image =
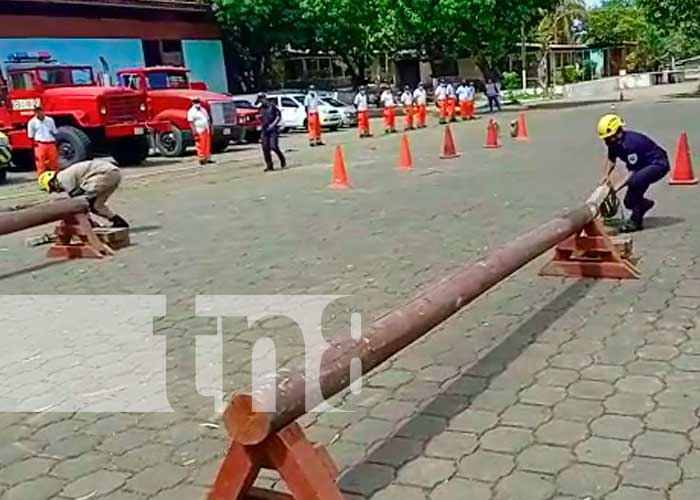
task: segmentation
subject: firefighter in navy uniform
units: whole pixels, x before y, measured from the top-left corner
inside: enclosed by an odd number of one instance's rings
[[[598,124],[598,136],[606,142],[608,153],[603,182],[612,184],[610,177],[615,168],[617,159],[624,163],[629,173],[624,180],[612,186],[616,193],[626,186],[627,191],[623,201],[625,208],[631,211],[631,215],[621,229],[622,232],[632,232],[642,230],[644,216],[655,206],[655,202],[645,197],[646,192],[652,184],[664,178],[670,170],[670,162],[666,151],[649,137],[639,132],[624,129],[625,124],[620,116],[613,114],[602,116]]]
[[[266,166],[265,171],[268,172],[274,170],[272,158],[272,151],[276,154],[279,159],[281,169],[286,168],[286,159],[279,147],[279,124],[281,120],[281,113],[277,107],[269,101],[266,95],[262,93],[257,96],[261,109],[261,126],[262,130],[261,137],[261,145]]]

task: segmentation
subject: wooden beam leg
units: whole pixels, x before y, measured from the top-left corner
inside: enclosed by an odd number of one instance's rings
[[[208,500],[244,500],[248,492],[251,488],[260,471],[260,459],[256,450],[232,443],[224,460],[219,470],[214,484],[208,496]]]

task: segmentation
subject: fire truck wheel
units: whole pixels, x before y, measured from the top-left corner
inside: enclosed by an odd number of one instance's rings
[[[171,130],[166,132],[156,134],[155,139],[155,147],[162,156],[169,157],[180,157],[184,155],[186,148],[185,140],[183,132],[173,125]]]
[[[57,129],[56,139],[59,153],[59,164],[61,169],[65,168],[75,163],[87,160],[92,157],[91,148],[91,139],[81,130],[71,126],[62,126]]]
[[[212,143],[212,153],[217,154],[223,153],[228,147],[230,142],[229,139],[215,139]]]
[[[119,166],[138,165],[142,164],[148,156],[150,151],[150,146],[148,138],[142,136],[123,139],[115,144],[112,150],[112,156]]]

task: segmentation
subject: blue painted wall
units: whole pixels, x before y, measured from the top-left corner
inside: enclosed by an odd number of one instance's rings
[[[223,46],[220,41],[190,40],[185,40],[183,43],[183,52],[186,66],[192,70],[191,77],[192,81],[202,81],[206,82],[210,90],[220,92],[226,92],[228,87],[224,63]]]
[[[103,56],[109,63],[113,74],[113,81],[116,81],[115,72],[120,69],[143,66],[145,64],[141,40],[136,39],[15,39],[0,38],[0,60],[4,61],[9,53],[18,52],[48,51],[60,62],[70,64],[85,64],[93,66],[96,72],[100,70],[99,57]],[[183,52],[185,63],[192,71],[192,81],[204,81],[212,91],[227,91],[227,82],[223,54],[223,47],[221,41],[183,40]]]
[[[110,64],[112,71],[127,67],[141,66],[145,63],[140,39],[4,39],[0,38],[0,56],[4,62],[9,53],[16,52],[48,51],[60,62],[70,64],[87,64],[93,66],[97,71],[100,67],[99,62],[99,56],[105,57]]]

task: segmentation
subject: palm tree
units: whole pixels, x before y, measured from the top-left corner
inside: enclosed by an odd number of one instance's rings
[[[538,36],[541,40],[546,40],[549,44],[556,43],[572,43],[574,40],[574,33],[572,29],[575,19],[584,19],[586,12],[586,6],[584,0],[559,0],[551,11],[547,12],[540,23],[537,30]]]
[[[536,30],[536,34],[538,41],[542,44],[544,60],[550,62],[551,44],[573,43],[575,40],[575,34],[572,28],[576,19],[584,19],[586,12],[585,0],[558,0],[553,8],[544,14],[541,21]],[[548,90],[548,82],[541,82],[545,85],[545,89]]]

